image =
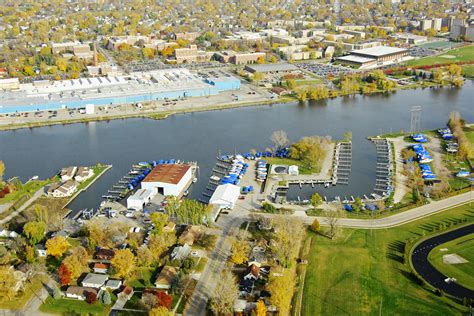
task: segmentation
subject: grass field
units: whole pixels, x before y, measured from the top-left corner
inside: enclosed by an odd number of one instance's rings
[[[439,297],[423,288],[414,282],[411,277],[408,265],[404,263],[405,243],[408,239],[420,238],[426,234],[432,233],[433,227],[462,218],[473,220],[474,210],[467,204],[442,213],[395,228],[380,230],[363,230],[343,229],[336,241],[310,232],[308,236],[312,245],[306,257],[308,263],[303,290],[301,315],[377,315],[381,314],[386,315],[459,315],[461,311],[459,306],[445,297]]]
[[[269,164],[282,165],[294,165],[298,166],[299,172],[301,174],[311,174],[320,172],[320,166],[317,167],[319,168],[314,168],[310,169],[304,166],[301,161],[289,158],[284,158],[273,157],[269,158],[265,158],[265,159]]]
[[[0,309],[4,309],[17,310],[23,308],[28,301],[30,300],[34,293],[38,292],[43,285],[42,282],[46,281],[42,276],[34,278],[31,283],[27,283],[24,292],[20,295],[14,299],[10,301],[0,298]]]
[[[447,276],[456,278],[458,283],[463,285],[468,288],[474,290],[474,233],[473,233],[438,246],[431,251],[428,258],[431,263],[441,272]],[[443,255],[447,254],[456,254],[467,260],[468,263],[457,264],[453,265],[443,263]],[[440,251],[444,248],[449,249],[446,251]]]
[[[8,194],[3,198],[0,198],[0,204],[2,204],[18,200],[21,197],[26,194],[32,195],[39,189],[43,186],[51,182],[51,180],[33,180],[21,185],[21,186],[20,190],[15,191]]]
[[[471,45],[463,47],[454,49],[436,56],[425,57],[425,58],[411,60],[407,62],[407,65],[412,66],[417,66],[437,64],[449,64],[459,62],[474,61],[474,45]]]
[[[110,310],[102,304],[98,302],[94,304],[88,304],[87,302],[73,299],[69,299],[63,298],[56,300],[52,297],[48,297],[44,303],[44,304],[40,306],[40,311],[45,313],[67,315],[108,315]]]

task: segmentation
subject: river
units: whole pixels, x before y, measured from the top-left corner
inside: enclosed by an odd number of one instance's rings
[[[341,138],[345,131],[350,130],[353,134],[353,164],[349,185],[332,188],[328,195],[358,195],[371,193],[375,182],[375,146],[365,138],[378,134],[410,129],[410,107],[422,105],[421,129],[432,129],[445,126],[450,112],[459,111],[467,121],[474,121],[474,83],[468,80],[462,89],[453,88],[402,90],[386,95],[359,96],[333,99],[303,105],[299,104],[260,106],[226,110],[174,115],[165,120],[155,120],[138,118],[27,129],[0,132],[0,159],[6,163],[6,177],[18,176],[24,180],[34,175],[44,178],[53,176],[60,168],[71,165],[113,164],[113,168],[69,205],[73,210],[88,207],[97,207],[101,200],[101,196],[127,172],[135,162],[174,158],[187,161],[198,161],[200,168],[199,181],[193,186],[190,197],[198,198],[206,185],[217,154],[247,151],[252,148],[262,149],[271,146],[270,136],[274,130],[284,130],[293,142],[303,136],[316,135],[329,135],[336,139]],[[307,187],[292,195],[309,196],[314,189]]]

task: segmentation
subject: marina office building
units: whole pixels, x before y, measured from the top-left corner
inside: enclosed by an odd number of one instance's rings
[[[403,48],[392,47],[384,46],[378,46],[365,49],[355,50],[351,51],[349,55],[336,58],[337,62],[344,65],[351,66],[361,69],[367,69],[380,67],[391,64],[400,62],[404,60],[408,57],[408,50]]]
[[[222,92],[240,89],[240,79],[220,70],[196,73],[185,69],[168,69],[147,72],[133,73],[129,76],[85,78],[56,81],[44,80],[21,84],[10,89],[0,92],[0,114],[20,112],[29,112],[61,109],[66,108],[83,108],[87,104],[93,104],[97,106],[110,106],[124,104],[149,102],[155,100],[174,99],[188,97],[200,97],[216,95]]]

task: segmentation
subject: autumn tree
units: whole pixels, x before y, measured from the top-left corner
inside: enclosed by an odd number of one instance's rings
[[[314,219],[314,220],[310,227],[311,227],[311,231],[312,230],[315,232],[319,232],[321,227],[320,226],[320,221],[319,223],[318,219]]]
[[[51,255],[57,259],[60,257],[69,249],[70,245],[66,238],[62,236],[56,236],[46,241],[46,249],[47,255]]]
[[[128,278],[135,269],[136,262],[136,258],[132,252],[128,249],[122,249],[116,251],[111,263],[115,271],[115,275],[120,278]]]
[[[33,221],[26,223],[23,228],[23,231],[25,235],[28,239],[32,245],[34,245],[41,241],[44,237],[46,232],[46,223],[39,221]]]
[[[258,316],[266,316],[267,311],[265,303],[263,300],[258,300],[256,304],[255,311],[255,315]]]
[[[72,274],[72,278],[76,278],[80,276],[84,272],[88,271],[88,263],[91,257],[87,252],[85,248],[81,246],[78,246],[71,249],[69,254],[62,262],[68,267]]]
[[[320,205],[322,204],[323,200],[319,193],[315,192],[311,197],[311,204],[315,209]]]
[[[290,293],[294,293],[295,279],[294,273],[292,269],[283,269],[281,272],[272,274],[269,279],[266,289],[271,293],[271,297],[269,299],[270,303],[274,305],[278,308],[280,315],[287,315],[289,314],[292,297]]]
[[[290,143],[289,139],[285,131],[281,130],[277,130],[279,131],[274,131],[271,136],[271,141],[273,142],[275,150],[279,150],[284,148],[288,146]]]
[[[153,264],[154,260],[154,257],[152,253],[148,247],[140,247],[137,251],[137,265],[140,267],[149,267]]]
[[[454,64],[450,64],[448,68],[448,73],[450,78],[450,82],[454,84],[455,80],[460,78],[461,77],[462,69],[459,65]]]
[[[234,240],[231,247],[231,253],[230,260],[235,264],[239,265],[247,262],[248,260],[248,255],[250,250],[250,246],[247,240],[234,239]]]
[[[5,171],[5,166],[4,162],[0,160],[0,186],[3,180],[3,176]]]
[[[160,258],[170,247],[176,243],[177,239],[174,233],[163,233],[159,235],[152,235],[148,243],[148,247],[150,250],[153,256],[154,260],[158,262]]]
[[[239,294],[239,290],[236,278],[235,277],[230,270],[223,270],[220,274],[215,287],[214,291],[211,296],[210,301],[210,306],[212,311],[217,315],[224,314],[222,315],[233,314],[233,309],[234,301],[238,298]]]
[[[173,312],[168,310],[167,308],[163,307],[155,307],[157,308],[152,308],[148,313],[149,316],[173,316],[174,314]]]
[[[169,220],[169,216],[168,215],[163,213],[155,212],[150,215],[150,219],[154,226],[153,231],[155,233],[160,234],[162,231],[163,227],[167,224]]]
[[[337,235],[339,231],[339,219],[341,215],[339,210],[333,210],[327,212],[327,217],[326,215],[328,225],[329,227],[328,236],[332,239],[334,239]]]
[[[11,266],[3,265],[1,266],[0,267],[0,296],[1,298],[5,298],[10,301],[15,297],[16,293],[15,289],[17,284],[17,281],[10,267]]]
[[[156,295],[157,300],[156,301],[156,306],[159,307],[164,307],[170,310],[173,300],[172,296],[167,294],[165,291],[159,291]]]
[[[57,272],[59,277],[60,283],[62,285],[69,285],[71,281],[72,275],[72,274],[68,267],[63,262],[58,268]]]
[[[94,304],[97,300],[97,294],[93,292],[90,291],[86,291],[85,294],[85,299],[88,304]]]
[[[300,219],[291,217],[287,218],[281,216],[274,219],[274,232],[272,240],[272,245],[271,249],[280,265],[285,268],[290,267],[295,260],[299,250],[301,241],[303,240],[304,230],[303,225]]]
[[[295,89],[297,85],[296,86],[296,82],[295,79],[290,79],[292,78],[286,80],[286,84],[289,89]]]

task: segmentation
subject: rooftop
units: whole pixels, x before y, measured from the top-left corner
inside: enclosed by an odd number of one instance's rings
[[[342,56],[337,58],[337,60],[348,61],[348,62],[361,63],[371,62],[375,60],[374,58],[371,58],[354,55],[349,55],[345,56]]]
[[[172,184],[178,184],[179,182],[187,172],[190,168],[190,166],[186,164],[159,164],[148,174],[142,182],[160,182]]]
[[[372,47],[370,48],[351,51],[351,54],[356,54],[367,55],[377,57],[381,57],[387,55],[399,53],[407,51],[407,50],[403,48],[384,46],[379,46],[377,47]]]
[[[291,71],[298,70],[298,68],[294,65],[287,63],[277,63],[275,64],[259,64],[247,65],[247,67],[252,69],[256,72],[267,72],[286,71]]]

